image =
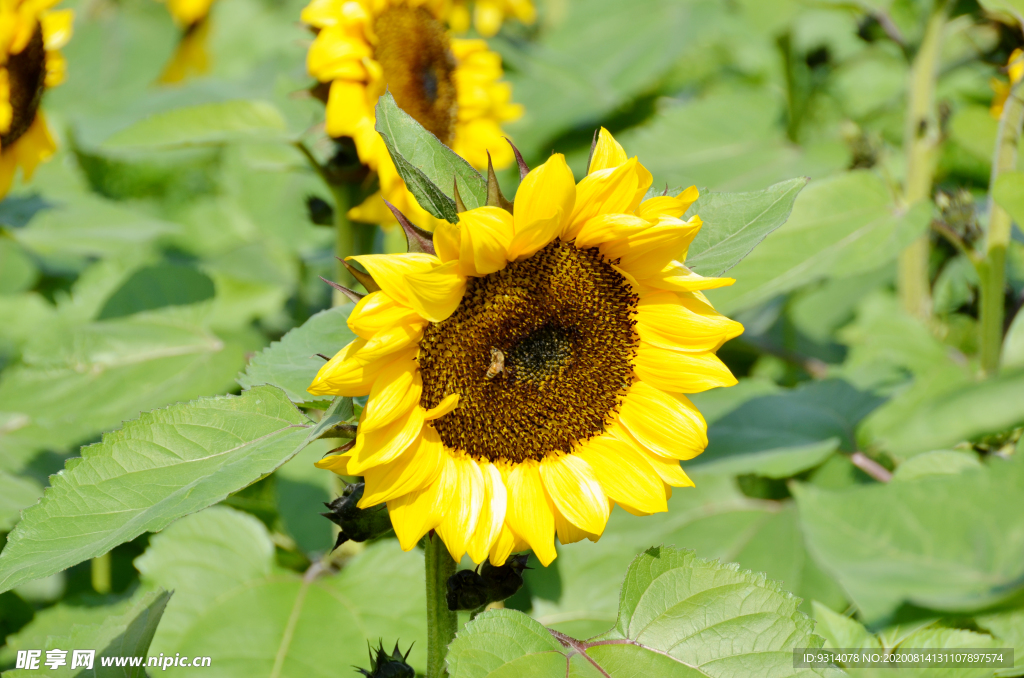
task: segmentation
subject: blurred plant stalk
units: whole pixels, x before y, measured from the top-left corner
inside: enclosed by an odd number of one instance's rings
[[[440,537],[431,532],[424,538],[425,554],[427,623],[427,678],[447,678],[448,674],[445,665],[445,658],[448,647],[455,638],[458,624],[457,613],[449,609],[446,597],[448,579],[457,571],[457,564],[452,558]]]
[[[96,593],[102,594],[106,594],[110,592],[112,588],[111,567],[111,552],[108,552],[100,556],[93,558],[91,562],[91,584]]]
[[[1005,103],[1000,119],[989,185],[989,200],[990,216],[984,243],[983,257],[977,265],[980,282],[980,307],[979,330],[981,365],[985,374],[992,375],[998,372],[1002,346],[1004,318],[1004,300],[1006,281],[1006,254],[1011,238],[1012,221],[1010,215],[994,200],[993,193],[997,180],[1001,174],[1016,169],[1018,154],[1018,145],[1024,123],[1024,88],[1020,82],[1013,86]]]
[[[935,93],[943,34],[948,18],[951,3],[941,0],[933,9],[925,30],[924,36],[911,66],[908,108],[905,124],[904,143],[907,158],[904,201],[907,207],[930,198],[933,178],[937,163],[940,132],[935,103]],[[929,236],[925,234],[918,238],[901,253],[898,262],[897,286],[902,303],[908,312],[926,322],[930,319],[932,308],[929,273]]]

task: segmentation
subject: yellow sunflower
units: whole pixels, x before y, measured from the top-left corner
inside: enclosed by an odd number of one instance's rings
[[[157,81],[166,84],[179,83],[194,75],[201,75],[209,72],[210,60],[207,46],[210,28],[209,13],[214,0],[167,0],[168,10],[175,22],[183,30],[174,52]]]
[[[1013,87],[1024,78],[1024,51],[1018,48],[1013,51],[1009,57],[1006,69],[1010,79],[1008,84],[997,78],[993,78],[990,83],[995,93],[990,108],[991,116],[997,119],[1001,117],[1003,109]]]
[[[17,169],[21,167],[25,181],[29,180],[38,164],[52,155],[57,148],[39,106],[45,90],[63,82],[66,72],[66,62],[58,50],[68,42],[72,32],[73,10],[50,10],[60,0],[0,0],[0,199],[8,193]]]
[[[698,196],[694,186],[677,195],[642,199],[651,184],[651,174],[602,128],[586,177],[577,184],[562,155],[557,154],[523,178],[511,213],[495,206],[461,212],[458,224],[443,224],[432,234],[435,253],[355,256],[380,288],[364,296],[347,320],[357,338],[325,364],[308,390],[315,395],[368,396],[353,448],[316,464],[342,475],[363,475],[366,484],[361,508],[386,502],[402,549],[411,549],[429,530],[436,530],[457,562],[466,552],[476,562],[503,563],[510,553],[531,548],[545,566],[555,558],[554,536],[564,543],[600,538],[613,503],[640,516],[666,510],[671,488],[693,485],[678,463],[702,453],[707,441],[705,420],[684,394],[734,384],[736,379],[714,353],[743,326],[717,313],[700,291],[731,284],[731,278],[704,278],[684,266],[686,250],[702,224],[698,217],[680,218]]]
[[[379,135],[374,131],[376,101],[388,89],[398,105],[438,138],[476,167],[486,167],[488,150],[497,168],[507,166],[515,158],[502,137],[501,124],[522,116],[521,107],[511,103],[511,87],[502,80],[501,57],[490,51],[484,41],[450,39],[443,22],[447,4],[442,0],[314,0],[302,11],[302,20],[318,32],[307,55],[308,73],[329,86],[326,104],[326,131],[332,137],[353,137],[361,161],[377,172],[381,191],[350,212],[350,218],[369,223],[389,223],[395,220],[381,198],[386,198],[420,226],[431,229],[438,223],[409,195]]]
[[[477,0],[473,3],[472,22],[477,31],[486,38],[496,35],[507,17],[511,16],[526,24],[532,24],[536,19],[536,10],[531,0]],[[469,30],[470,22],[470,10],[466,0],[456,0],[449,14],[449,23],[455,32],[462,33]]]

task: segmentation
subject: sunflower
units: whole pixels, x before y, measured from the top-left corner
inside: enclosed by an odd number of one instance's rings
[[[524,177],[511,212],[489,206],[461,212],[458,224],[442,224],[433,234],[434,253],[355,256],[379,288],[360,299],[347,321],[357,338],[324,365],[308,390],[315,395],[368,396],[353,448],[316,464],[339,474],[365,476],[364,508],[386,502],[401,548],[410,550],[427,531],[436,530],[456,561],[466,553],[475,561],[501,565],[512,552],[531,548],[545,566],[555,558],[554,535],[563,543],[600,538],[613,503],[638,516],[665,511],[671,488],[693,485],[678,463],[702,452],[707,442],[705,420],[684,394],[735,384],[735,378],[714,353],[724,342],[742,333],[741,325],[717,313],[700,291],[733,283],[729,278],[704,278],[685,267],[685,252],[702,224],[698,217],[681,218],[698,196],[696,188],[642,200],[652,182],[650,173],[602,128],[586,177],[577,185],[562,155],[556,154]]]
[[[990,83],[995,93],[990,108],[990,112],[993,118],[1000,119],[1003,109],[1013,87],[1024,78],[1024,51],[1018,48],[1013,51],[1008,60],[1006,69],[1010,79],[1008,84],[997,78],[993,78]]]
[[[531,0],[476,0],[473,4],[472,18],[474,27],[483,36],[490,37],[496,34],[507,17],[512,16],[525,24],[532,24],[536,19],[536,10]],[[460,33],[468,31],[470,23],[470,11],[466,0],[456,0],[450,12],[449,23],[455,32]]]
[[[394,219],[381,198],[386,198],[419,225],[431,229],[438,223],[409,195],[379,135],[374,131],[376,101],[388,89],[398,105],[438,138],[478,168],[486,167],[488,149],[497,168],[507,166],[515,158],[502,137],[501,124],[521,116],[522,108],[511,103],[511,87],[502,81],[501,58],[482,41],[450,39],[444,25],[446,3],[442,0],[314,0],[302,11],[302,20],[318,32],[307,54],[307,70],[322,83],[330,83],[326,99],[326,132],[332,137],[353,137],[361,161],[377,172],[381,191],[348,213],[352,219],[369,223],[389,223]]]
[[[182,82],[192,75],[200,75],[208,72],[210,61],[207,45],[209,37],[210,26],[209,15],[213,0],[167,0],[168,10],[175,22],[183,30],[174,53],[158,79],[160,83],[169,84]]]
[[[59,0],[0,0],[0,198],[7,195],[18,167],[22,169],[25,180],[30,179],[36,167],[57,149],[39,106],[45,90],[63,82],[66,72],[66,62],[58,50],[69,41],[72,32],[73,10],[49,10]]]

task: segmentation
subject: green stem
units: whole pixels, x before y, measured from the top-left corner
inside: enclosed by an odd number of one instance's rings
[[[457,629],[457,613],[449,610],[446,599],[447,581],[456,572],[457,564],[451,557],[441,539],[436,534],[429,534],[425,541],[428,660],[427,658],[427,678],[446,678],[448,674],[445,665],[445,658],[448,646],[454,640]]]
[[[1012,89],[1001,114],[997,141],[993,159],[989,188],[990,217],[985,242],[984,259],[978,267],[980,282],[980,320],[979,324],[981,363],[985,373],[990,375],[998,372],[1003,338],[1006,252],[1010,242],[1012,221],[1010,215],[991,197],[997,180],[1002,173],[1014,170],[1017,163],[1018,145],[1024,120],[1024,88],[1019,84]]]
[[[334,217],[336,233],[335,248],[335,255],[338,259],[336,276],[339,283],[350,288],[355,287],[356,281],[342,262],[349,256],[356,254],[356,233],[353,223],[348,219],[347,214],[353,203],[353,187],[346,185],[329,185],[334,199]],[[340,292],[335,290],[333,301],[335,306],[349,302]]]
[[[912,64],[909,96],[904,138],[907,161],[904,201],[908,206],[929,198],[936,164],[940,133],[934,105],[935,91],[943,33],[948,18],[949,2],[940,0],[929,19],[922,42]],[[929,238],[925,234],[913,242],[899,255],[897,285],[905,308],[914,315],[928,321],[931,313],[929,270]]]
[[[111,554],[108,552],[100,556],[93,558],[91,562],[91,581],[93,588],[97,593],[104,594],[109,593],[112,587],[111,578]]]

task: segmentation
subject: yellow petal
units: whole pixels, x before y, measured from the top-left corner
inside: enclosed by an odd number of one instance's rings
[[[569,544],[578,542],[584,539],[589,539],[594,542],[599,540],[600,534],[589,533],[577,527],[561,514],[559,510],[555,506],[554,513],[554,519],[555,531],[560,543],[565,544]]]
[[[416,311],[407,305],[399,303],[382,291],[376,291],[368,294],[359,301],[350,313],[347,322],[350,329],[358,336],[367,340],[371,339],[379,332],[397,325],[418,323],[423,320]]]
[[[505,485],[500,472],[494,465],[482,460],[479,464],[484,483],[484,500],[476,530],[467,546],[467,551],[471,559],[477,563],[481,563],[488,555],[497,541],[504,525],[507,505],[507,494]]]
[[[415,364],[410,361],[396,361],[382,369],[372,387],[365,407],[360,418],[359,429],[364,432],[376,430],[407,414],[418,404],[422,391],[422,378]]]
[[[554,516],[552,508],[549,504],[540,476],[539,465],[535,460],[527,459],[514,467],[509,474],[506,485],[509,498],[506,519],[512,531],[527,543],[544,566],[549,565],[557,555],[554,545]]]
[[[363,474],[365,485],[364,494],[359,504],[361,508],[370,507],[422,489],[435,481],[442,470],[442,456],[448,456],[438,435],[432,428],[425,427],[420,438],[395,460],[389,463],[369,468]]]
[[[355,135],[361,123],[369,118],[372,112],[366,101],[366,87],[363,83],[346,80],[334,80],[331,84],[329,91],[326,109],[326,133],[332,137],[351,136]]]
[[[592,154],[588,174],[598,171],[617,167],[627,162],[627,157],[623,148],[605,128],[601,127],[598,135],[598,139]]]
[[[466,275],[475,276],[483,276],[504,268],[508,260],[508,250],[513,234],[513,216],[505,210],[498,207],[481,207],[460,214],[461,239],[460,256],[461,271]]]
[[[453,559],[457,562],[462,558],[475,531],[486,499],[484,480],[479,464],[467,455],[459,454],[453,457],[455,473],[455,489],[456,497],[443,517],[437,529],[437,533],[445,543]]]
[[[509,527],[507,521],[502,527],[498,537],[492,547],[488,557],[489,561],[494,565],[500,567],[505,563],[509,555],[527,550],[530,546],[514,533]]]
[[[406,276],[409,292],[409,300],[412,307],[424,318],[432,322],[439,322],[450,316],[461,303],[466,287],[466,278],[459,271],[459,263],[452,261],[438,266],[422,273],[412,273]]]
[[[350,457],[347,453],[338,455],[330,455],[314,463],[315,467],[322,469],[330,470],[335,473],[342,476],[352,476],[357,474],[349,473],[347,467]]]
[[[686,211],[699,197],[699,192],[696,186],[691,186],[675,196],[658,196],[644,201],[640,204],[637,215],[652,222],[663,216],[681,218]]]
[[[57,50],[66,45],[72,35],[74,11],[70,9],[48,11],[42,15],[40,22],[43,34],[44,46],[47,51]]]
[[[623,507],[634,512],[648,514],[667,511],[666,498],[662,480],[647,460],[647,456],[632,446],[609,435],[602,435],[587,442],[576,455],[588,463],[606,495]]]
[[[615,214],[627,212],[637,190],[638,180],[636,172],[637,158],[632,158],[619,167],[592,172],[577,185],[575,205],[567,227],[561,235],[562,239],[568,241],[576,238],[580,230],[588,220],[602,214]]]
[[[455,410],[459,403],[460,399],[460,394],[456,393],[447,396],[436,406],[426,411],[425,416],[425,421],[430,421],[438,419]]]
[[[719,314],[708,304],[693,293],[676,293],[667,291],[644,295],[638,303],[636,319],[638,333],[641,339],[652,344],[669,348],[699,352],[714,351],[727,341],[742,333],[744,326]]]
[[[374,380],[386,363],[379,362],[369,365],[362,361],[353,360],[353,356],[368,342],[363,339],[356,339],[340,350],[334,357],[321,367],[307,391],[314,395],[346,395],[353,396],[368,395]]]
[[[450,454],[441,454],[441,470],[434,482],[422,489],[387,502],[391,522],[402,549],[409,552],[427,532],[438,527],[444,515],[457,495],[454,462]]]
[[[411,346],[418,344],[423,332],[424,323],[419,323],[412,325],[401,325],[385,329],[374,335],[353,357],[356,360],[367,364],[387,357]]]
[[[420,436],[424,423],[424,410],[417,405],[408,415],[376,430],[367,432],[358,431],[355,445],[350,452],[351,458],[347,468],[354,474],[362,474],[369,468],[393,461],[409,448]]]
[[[642,280],[644,284],[658,289],[687,292],[718,288],[735,284],[735,279],[722,277],[704,277],[694,272],[679,261],[672,260],[659,272]]]
[[[619,259],[619,266],[629,271],[638,278],[645,278],[658,274],[674,258],[682,258],[702,225],[696,216],[686,222],[665,216],[649,228],[621,240],[601,245],[601,251],[607,259]]]
[[[595,217],[584,223],[576,237],[576,246],[581,249],[586,249],[599,246],[603,244],[637,235],[645,231],[651,227],[651,223],[635,215],[619,214],[604,214]]]
[[[410,275],[425,273],[441,264],[440,260],[435,256],[424,253],[405,253],[403,254],[374,254],[353,256],[347,258],[356,261],[362,265],[384,292],[398,303],[415,308],[412,302]]]
[[[609,516],[607,499],[599,483],[587,462],[575,454],[552,455],[545,456],[540,465],[540,473],[547,494],[559,513],[579,529],[592,535],[600,535],[603,531]]]
[[[643,457],[651,466],[665,484],[671,487],[693,487],[694,483],[681,467],[678,460],[666,458],[655,455],[648,454]]]
[[[460,257],[461,223],[455,224],[445,221],[441,221],[433,233],[433,241],[436,253],[442,263],[446,263],[452,261],[458,261]]]
[[[637,350],[633,365],[635,374],[643,381],[663,391],[682,393],[699,393],[712,388],[732,386],[738,382],[723,362],[710,352],[683,352],[656,346],[640,341],[637,345]]]
[[[574,207],[576,194],[575,182],[562,154],[554,154],[545,163],[531,171],[520,184],[515,201],[514,228],[515,233],[508,250],[508,260],[520,260],[531,256],[555,239],[562,231]]]
[[[648,450],[661,456],[676,459],[690,459],[701,453],[707,445],[706,424],[701,414],[685,396],[664,392],[639,380],[631,386],[620,407],[619,420],[624,428]]]

